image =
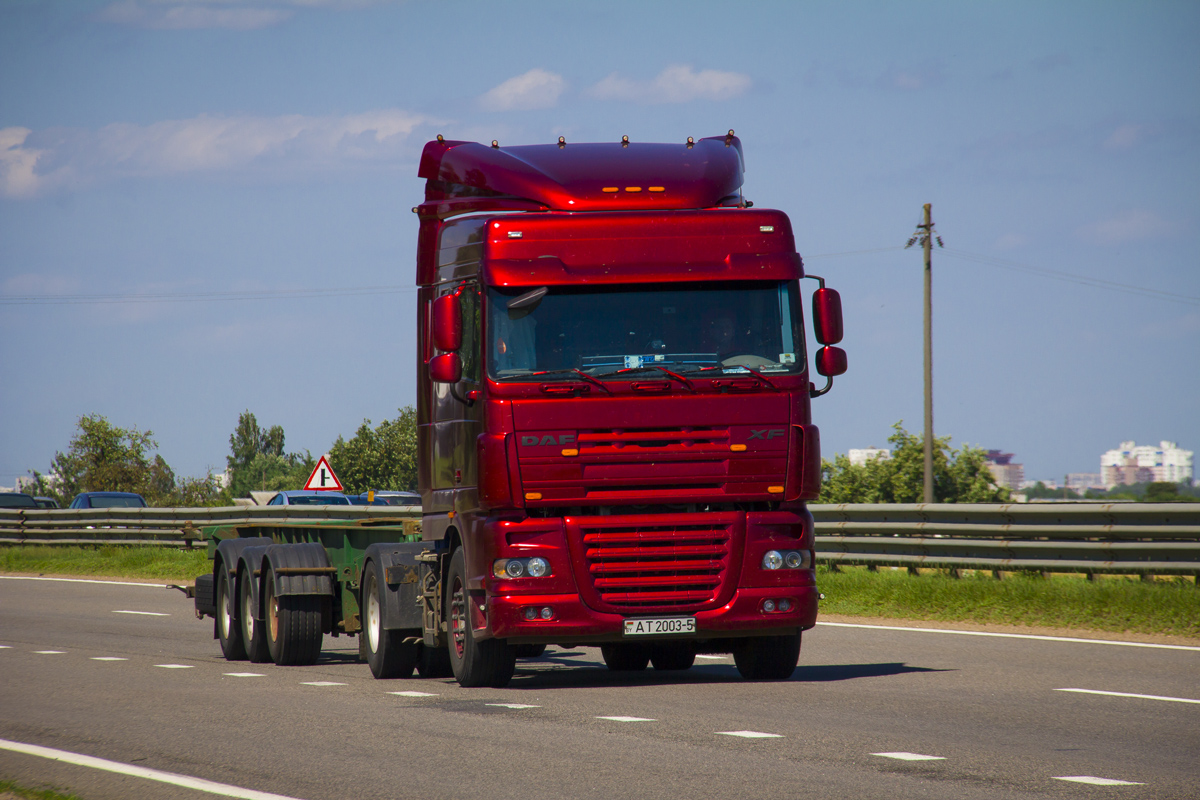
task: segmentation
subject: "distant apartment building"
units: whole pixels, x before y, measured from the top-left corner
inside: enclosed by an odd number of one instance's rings
[[[1068,473],[1066,477],[1066,487],[1076,491],[1082,495],[1089,489],[1101,489],[1105,488],[1102,473]]]
[[[1013,453],[1004,453],[998,450],[988,450],[986,456],[987,463],[996,485],[1012,490],[1016,490],[1021,487],[1024,482],[1024,468],[1022,463],[1012,463]]]
[[[1121,442],[1119,448],[1105,452],[1100,459],[1102,482],[1107,489],[1120,485],[1150,482],[1191,483],[1193,476],[1193,451],[1181,450],[1175,442],[1161,441],[1158,446],[1137,446],[1134,441]]]
[[[852,466],[865,466],[867,461],[878,458],[886,460],[890,458],[890,449],[871,447],[859,449],[850,449],[847,455]]]

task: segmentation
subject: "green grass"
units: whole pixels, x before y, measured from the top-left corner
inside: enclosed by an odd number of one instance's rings
[[[46,789],[32,789],[10,780],[0,780],[0,800],[7,798],[20,798],[20,800],[80,800],[79,796],[72,794],[63,794],[57,791]]]
[[[204,548],[188,551],[165,547],[125,546],[103,545],[93,547],[71,546],[58,547],[28,545],[0,547],[0,572],[115,577],[177,581],[192,581],[198,575],[211,571],[211,565]]]
[[[860,567],[843,568],[836,573],[823,566],[817,571],[818,585],[825,597],[821,604],[822,613],[939,621],[958,621],[1200,637],[1200,589],[1191,579],[1175,578],[1147,582],[1124,576],[1100,576],[1089,582],[1083,576],[1055,575],[1043,578],[1035,574],[1007,573],[1002,581],[994,579],[990,572],[967,573],[963,578],[952,578],[948,573],[929,571],[915,577],[904,570],[881,569],[876,573]]]

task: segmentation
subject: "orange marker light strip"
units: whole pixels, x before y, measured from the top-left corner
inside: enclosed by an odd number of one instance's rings
[[[730,450],[736,452],[741,452],[747,450],[747,445],[743,444],[730,444]]]
[[[768,493],[784,493],[784,487],[782,486],[768,486]]]
[[[561,454],[564,456],[577,456],[579,453],[578,449],[570,448],[561,450]]]
[[[525,500],[538,500],[542,499],[542,494],[539,492],[529,492],[525,493]],[[782,491],[782,489],[779,490]]]
[[[625,187],[625,192],[641,192],[643,187],[637,186],[631,186],[629,187]]]
[[[604,187],[600,190],[605,193],[615,193],[619,191],[619,187]]]
[[[665,187],[659,186],[650,186],[647,191],[654,192],[665,192]]]

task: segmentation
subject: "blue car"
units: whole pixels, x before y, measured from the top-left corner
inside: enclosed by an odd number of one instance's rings
[[[84,492],[77,495],[72,501],[69,507],[71,509],[107,508],[147,508],[147,503],[140,494],[128,492]]]
[[[350,501],[343,493],[327,491],[297,490],[281,491],[273,496],[267,505],[350,505]]]
[[[374,492],[374,501],[368,501],[368,493],[347,496],[352,505],[378,505],[401,506],[421,506],[421,497],[419,493],[406,491],[383,490]]]

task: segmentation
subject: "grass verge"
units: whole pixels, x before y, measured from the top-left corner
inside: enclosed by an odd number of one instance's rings
[[[43,789],[33,789],[19,784],[10,780],[0,780],[0,800],[18,799],[23,800],[80,800],[76,794],[63,794],[55,790]]]
[[[956,579],[944,571],[926,571],[914,577],[903,570],[881,569],[874,573],[862,567],[843,567],[837,573],[824,566],[817,567],[818,584],[825,598],[821,603],[821,613],[919,620],[1002,624],[1200,637],[1200,590],[1191,579],[1175,578],[1147,582],[1124,576],[1100,576],[1092,582],[1082,576],[1005,573],[1004,580],[995,580],[989,572],[968,573]]]
[[[193,581],[196,576],[211,571],[211,564],[204,549],[188,551],[164,547],[102,545],[93,547],[75,546],[56,547],[32,545],[0,547],[0,572],[45,574],[182,581]]]

